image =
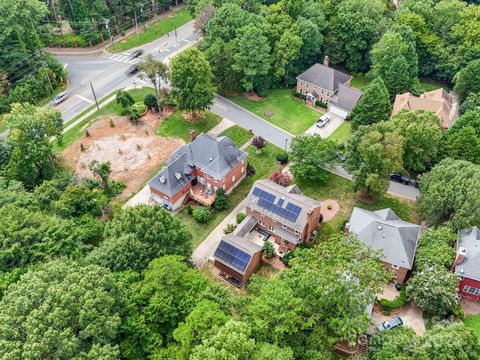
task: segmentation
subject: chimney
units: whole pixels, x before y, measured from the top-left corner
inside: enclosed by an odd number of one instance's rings
[[[344,234],[348,234],[349,232],[350,227],[350,223],[346,223],[345,227],[344,228]]]
[[[459,247],[455,260],[454,265],[456,266],[461,264],[465,258],[466,256],[466,248],[463,247]]]
[[[197,130],[191,129],[189,132],[190,139],[191,141],[195,140],[196,136],[197,136],[196,131]]]
[[[329,65],[329,58],[327,54],[324,58],[323,65],[328,67]]]

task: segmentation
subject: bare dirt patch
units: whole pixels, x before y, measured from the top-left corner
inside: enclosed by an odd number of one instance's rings
[[[107,116],[96,122],[88,128],[89,137],[84,136],[69,146],[61,155],[61,161],[80,178],[91,178],[92,174],[88,166],[91,161],[95,160],[99,162],[110,161],[112,170],[111,179],[124,182],[127,187],[119,196],[120,199],[127,198],[139,190],[140,186],[144,183],[154,170],[159,168],[164,161],[168,159],[174,150],[185,142],[180,139],[171,137],[166,138],[155,135],[155,130],[158,125],[169,113],[165,112],[160,120],[156,119],[156,114],[148,112],[135,127],[129,122],[127,117],[115,116]],[[80,150],[83,144],[84,151]],[[109,125],[113,121],[114,126]]]
[[[259,102],[264,100],[264,98],[253,92],[245,92],[244,95],[244,97],[251,101]]]

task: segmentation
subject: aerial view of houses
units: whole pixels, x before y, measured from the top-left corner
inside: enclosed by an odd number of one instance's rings
[[[480,3],[473,0],[306,0],[234,1],[0,0],[0,333],[0,359],[105,360],[330,360],[344,358],[375,360],[478,360],[480,349]]]

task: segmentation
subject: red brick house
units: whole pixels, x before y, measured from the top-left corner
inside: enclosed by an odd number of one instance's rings
[[[297,92],[307,96],[307,101],[314,104],[316,100],[326,103],[337,93],[340,85],[350,86],[352,76],[349,75],[330,67],[328,56],[325,56],[323,64],[315,64],[301,74],[297,76]]]
[[[148,183],[153,200],[163,205],[167,210],[177,211],[191,199],[206,206],[212,205],[215,199],[215,191],[222,187],[228,195],[241,181],[246,175],[246,161],[247,153],[235,147],[232,141],[226,136],[215,138],[207,134],[201,134],[191,142],[180,147],[167,162],[166,166]]]
[[[454,265],[454,271],[460,278],[458,290],[458,294],[462,297],[474,300],[480,300],[480,229],[476,226],[471,227],[473,228],[463,229],[459,233],[456,249],[456,257]]]
[[[309,242],[313,232],[318,226],[320,217],[321,203],[308,197],[304,196],[296,185],[285,187],[281,186],[270,180],[257,180],[253,186],[247,198],[246,213],[257,220],[257,227],[262,230],[271,235],[277,245],[279,245],[279,253],[285,253],[294,248],[299,244],[303,242]]]
[[[249,278],[258,268],[261,264],[262,260],[262,247],[246,238],[230,234],[223,237],[214,253],[214,266],[220,271],[220,275],[228,281],[237,286],[241,287],[245,285]]]
[[[395,270],[397,283],[402,284],[408,272],[412,269],[418,241],[421,234],[420,226],[415,224],[403,221],[389,208],[376,211],[371,211],[355,207],[351,215],[349,222],[346,227],[346,230],[356,235],[362,242],[370,247],[374,250],[381,250],[383,254],[381,259],[386,269]]]

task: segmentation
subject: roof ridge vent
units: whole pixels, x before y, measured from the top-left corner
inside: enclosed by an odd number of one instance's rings
[[[161,176],[159,179],[160,183],[165,184],[166,183],[166,179],[165,176]]]
[[[177,172],[174,174],[177,180],[180,180],[181,178],[181,174],[178,172]]]
[[[213,161],[213,157],[210,157],[209,160],[209,162],[212,162]]]
[[[383,228],[383,226],[382,225],[378,225],[377,228],[378,230],[382,230]]]

